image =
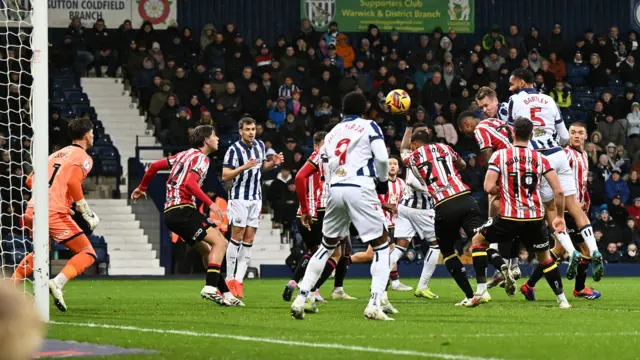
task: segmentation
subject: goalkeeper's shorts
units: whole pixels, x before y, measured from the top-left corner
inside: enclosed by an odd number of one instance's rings
[[[83,230],[78,225],[72,218],[70,214],[51,212],[49,212],[49,235],[51,239],[61,244],[66,245],[70,241],[84,234]],[[24,226],[33,232],[33,224],[34,210],[32,207],[28,207],[24,215]]]

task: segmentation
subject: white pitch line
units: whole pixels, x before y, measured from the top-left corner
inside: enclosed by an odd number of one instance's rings
[[[315,348],[334,349],[344,350],[358,352],[366,352],[380,354],[400,355],[441,359],[450,360],[502,360],[498,358],[490,358],[471,356],[440,353],[428,353],[406,350],[388,349],[325,343],[316,343],[268,338],[254,337],[214,333],[209,333],[189,331],[146,328],[131,326],[126,326],[103,324],[49,321],[49,324],[77,327],[98,328],[161,334],[181,335],[185,336],[218,338],[252,342],[275,344],[293,346],[299,346]]]

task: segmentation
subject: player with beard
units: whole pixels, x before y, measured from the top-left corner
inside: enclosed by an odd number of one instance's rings
[[[573,122],[569,129],[569,146],[565,147],[564,150],[574,175],[577,191],[576,196],[578,201],[582,206],[583,212],[588,213],[590,205],[590,201],[589,194],[587,190],[587,178],[589,163],[584,147],[587,136],[587,130],[585,124],[578,122]],[[601,293],[585,285],[589,265],[591,261],[589,250],[580,234],[580,230],[571,216],[565,212],[565,220],[567,227],[567,232],[576,248],[580,250],[581,258],[577,272],[573,294],[577,297],[593,300],[600,298]],[[540,266],[536,266],[531,276],[527,282],[520,287],[520,290],[527,300],[536,301],[535,286],[538,280],[543,276],[543,272]],[[556,241],[554,247],[551,251],[551,257],[557,262],[564,258],[565,251],[559,241]]]
[[[594,281],[600,281],[604,273],[604,268],[602,256],[598,250],[593,230],[588,217],[583,210],[576,196],[576,187],[574,175],[561,145],[567,143],[569,136],[558,107],[554,100],[548,95],[538,93],[533,86],[533,73],[526,69],[516,69],[510,77],[510,90],[514,93],[509,100],[509,123],[513,119],[519,117],[529,118],[534,125],[533,136],[528,146],[546,157],[558,175],[565,197],[565,206],[569,214],[575,221],[588,249],[592,262],[592,273]],[[566,274],[568,279],[572,280],[576,276],[581,254],[574,247],[570,237],[566,232],[557,232],[556,237],[563,247],[569,254],[569,263]],[[540,189],[543,203],[545,204],[547,220],[550,224],[556,216],[553,199],[553,193],[545,179],[543,178]]]

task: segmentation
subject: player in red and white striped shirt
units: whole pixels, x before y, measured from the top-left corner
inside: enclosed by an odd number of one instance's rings
[[[493,153],[499,150],[512,147],[512,129],[510,125],[499,119],[492,117],[482,120],[476,118],[475,113],[470,111],[465,111],[458,118],[458,125],[461,131],[465,134],[474,137],[486,162],[490,159]],[[502,243],[499,250],[501,254],[505,259],[509,258],[510,268],[517,280],[520,276],[520,270],[518,265],[520,244],[517,238],[514,243]],[[494,90],[487,87],[482,87],[478,92],[476,96],[476,101],[487,104],[493,99],[497,104],[497,96]],[[488,211],[489,219],[499,214],[500,205],[499,196],[488,195],[488,202],[489,206]],[[501,284],[504,280],[501,276],[501,272],[495,271],[493,279],[488,288]],[[490,245],[494,249],[498,249],[498,243]],[[488,111],[491,111],[492,107],[487,107]]]
[[[222,219],[223,215],[221,210],[200,188],[208,171],[209,165],[208,154],[218,150],[218,138],[212,126],[202,125],[195,128],[189,137],[189,141],[193,148],[153,163],[146,172],[138,188],[133,191],[131,198],[135,200],[146,197],[146,190],[152,179],[159,170],[171,169],[167,184],[166,200],[164,214],[164,220],[170,231],[176,234],[199,251],[208,264],[205,286],[200,293],[203,298],[225,306],[245,306],[242,302],[234,297],[230,292],[220,274],[221,265],[226,252],[227,240],[216,227],[214,221],[202,214],[195,206],[196,198],[210,208],[216,218]]]
[[[318,150],[323,146],[326,133],[322,131],[314,133],[314,151],[307,161],[298,172],[295,179],[296,183],[296,190],[300,205],[298,211],[298,228],[308,250],[296,268],[291,279],[285,286],[282,296],[285,301],[290,301],[297,284],[304,276],[310,258],[316,251],[322,239],[322,227],[326,202],[325,182],[323,161]],[[343,283],[347,268],[350,251],[346,245],[337,247],[332,256],[327,262],[320,278],[313,289],[317,301],[323,301],[319,294],[318,290],[334,271],[336,271],[333,294],[332,292],[331,299],[355,299],[344,292]]]
[[[569,133],[569,145],[564,150],[575,178],[577,191],[576,197],[584,212],[588,214],[590,203],[589,194],[587,190],[587,180],[589,164],[587,155],[583,148],[587,137],[587,130],[585,125],[580,122],[575,122],[570,126]],[[585,285],[588,269],[591,259],[589,249],[580,233],[582,229],[579,229],[574,219],[565,211],[565,221],[567,225],[567,233],[570,237],[574,245],[580,252],[581,256],[581,260],[578,266],[574,290],[573,293],[575,297],[581,297],[590,300],[600,299],[601,293]],[[535,300],[535,286],[537,282],[542,276],[542,270],[537,266],[529,279],[525,284],[521,286],[520,290],[527,300]],[[558,240],[550,254],[555,260],[563,259],[566,251]]]
[[[416,177],[427,190],[435,202],[435,231],[445,264],[450,273],[465,294],[465,299],[456,305],[465,306],[473,297],[473,293],[462,264],[454,249],[455,242],[460,239],[460,228],[462,228],[470,239],[475,234],[475,230],[482,225],[483,221],[477,204],[470,194],[468,186],[463,183],[457,169],[462,169],[466,167],[465,163],[453,149],[443,144],[429,144],[429,134],[425,131],[417,131],[411,138],[411,145],[415,150],[409,158],[409,167]]]
[[[473,307],[483,303],[487,293],[486,272],[489,261],[505,275],[505,289],[510,296],[514,295],[516,286],[515,281],[508,267],[494,249],[489,249],[489,244],[493,242],[511,241],[516,236],[520,237],[522,242],[533,247],[543,273],[556,296],[561,309],[570,307],[563,292],[559,270],[549,251],[549,239],[547,234],[540,191],[540,184],[544,176],[553,190],[555,205],[560,210],[564,210],[564,197],[558,176],[545,157],[541,154],[527,147],[533,134],[533,123],[528,119],[520,117],[514,120],[514,147],[500,150],[492,155],[484,184],[485,191],[490,194],[500,193],[500,215],[490,220],[479,229],[472,241],[472,258],[478,286],[472,301],[465,306]],[[565,231],[564,216],[557,216],[553,221],[553,226],[556,231]]]

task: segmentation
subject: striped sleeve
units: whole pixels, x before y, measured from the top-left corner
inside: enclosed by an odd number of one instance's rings
[[[227,151],[223,162],[223,166],[224,168],[235,169],[238,165],[238,160],[236,152],[234,147],[232,145]]]
[[[374,142],[376,140],[384,140],[384,137],[380,128],[374,121],[370,121],[371,127],[369,136],[370,142]]]
[[[189,165],[191,171],[199,175],[200,178],[205,177],[208,171],[209,165],[209,159],[205,154],[201,154],[193,157]]]
[[[481,151],[488,148],[492,148],[492,146],[487,129],[481,126],[479,126],[475,129],[474,133],[475,139]]]

